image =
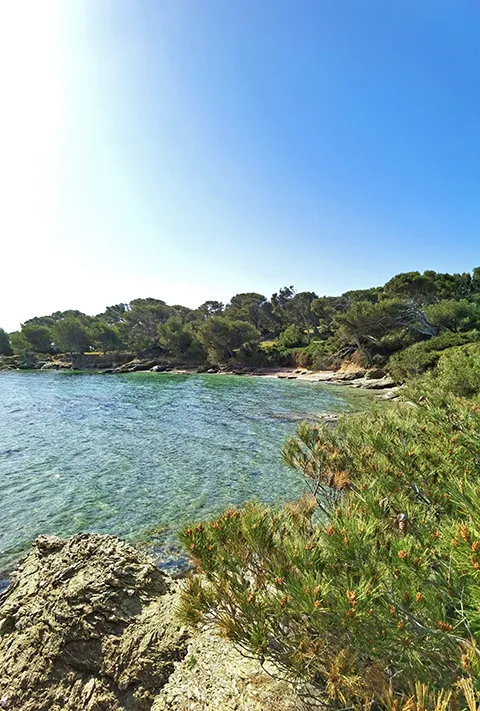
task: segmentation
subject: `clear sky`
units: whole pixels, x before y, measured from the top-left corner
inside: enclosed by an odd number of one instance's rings
[[[235,292],[255,290],[268,295],[287,284],[322,295],[381,284],[397,272],[411,270],[466,271],[480,264],[480,4],[475,0],[34,0],[4,0],[0,4],[0,326],[12,330],[29,317],[71,307],[97,314],[107,305],[147,295],[194,307],[209,298],[227,301]]]

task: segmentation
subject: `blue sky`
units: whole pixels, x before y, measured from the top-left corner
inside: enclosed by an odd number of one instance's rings
[[[210,297],[226,301],[236,292],[254,290],[269,295],[285,284],[324,295],[381,284],[397,272],[411,270],[466,271],[480,264],[480,11],[477,0],[236,0],[44,0],[10,1],[0,8],[0,76],[3,94],[0,134],[1,245],[0,325],[12,331],[26,318],[60,309],[78,308],[88,313],[101,312],[106,305],[146,295],[194,307]]]

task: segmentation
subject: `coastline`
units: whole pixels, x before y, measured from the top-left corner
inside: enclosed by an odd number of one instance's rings
[[[398,397],[400,388],[389,375],[379,368],[366,369],[349,366],[336,370],[313,371],[305,368],[283,367],[259,367],[237,366],[223,367],[191,366],[166,362],[160,358],[136,356],[130,353],[106,355],[92,353],[81,356],[45,356],[41,355],[28,357],[14,356],[0,358],[0,372],[17,371],[32,371],[36,372],[57,371],[81,372],[102,375],[111,375],[141,373],[180,375],[233,375],[245,377],[260,377],[272,379],[280,379],[334,386],[344,386],[370,391],[378,400],[393,400]]]

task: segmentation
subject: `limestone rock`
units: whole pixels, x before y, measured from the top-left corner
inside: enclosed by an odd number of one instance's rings
[[[304,707],[290,685],[279,679],[280,673],[267,663],[266,672],[258,661],[243,655],[228,641],[208,630],[202,630],[190,643],[187,654],[183,660],[175,664],[175,670],[155,701],[151,711],[304,711]]]
[[[150,559],[114,537],[91,534],[80,534],[68,540],[42,536],[15,572],[10,586],[0,597],[0,708],[16,711],[148,711],[157,695],[172,673],[174,661],[182,658],[186,651],[187,635],[172,612],[175,598],[173,586]]]
[[[373,368],[366,372],[365,377],[366,379],[371,380],[375,380],[379,379],[384,378],[386,374],[384,370],[380,368],[376,367],[378,368]]]
[[[390,376],[386,376],[379,379],[369,380],[364,382],[363,387],[366,389],[382,389],[391,388],[396,385],[394,381]]]

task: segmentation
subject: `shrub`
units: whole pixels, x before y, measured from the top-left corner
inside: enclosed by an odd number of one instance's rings
[[[282,451],[286,462],[304,475],[311,493],[300,501],[274,509],[252,502],[240,510],[231,509],[218,519],[187,528],[181,535],[202,575],[191,577],[183,599],[183,615],[189,622],[210,621],[220,626],[225,634],[250,653],[270,658],[293,679],[302,679],[308,689],[333,707],[380,705],[389,709],[397,706],[391,699],[410,699],[414,683],[421,691],[427,683],[434,694],[457,683],[471,686],[480,671],[476,646],[480,633],[480,458],[479,453],[480,403],[457,398],[429,380],[424,394],[414,390],[415,404],[343,418],[335,429],[303,423]],[[463,361],[473,356],[466,353],[448,356]]]
[[[341,361],[333,352],[333,347],[330,339],[325,341],[313,341],[307,346],[303,348],[298,348],[293,351],[295,362],[298,367],[306,367],[315,370],[328,370],[340,367]]]
[[[397,353],[390,358],[388,365],[388,369],[392,377],[398,382],[404,382],[410,378],[419,375],[429,369],[433,368],[437,363],[442,352],[449,348],[465,344],[480,339],[480,334],[477,330],[466,333],[458,333],[446,332],[429,340],[416,343],[408,347],[401,352]]]
[[[295,324],[290,324],[285,330],[280,333],[278,340],[279,345],[284,348],[293,348],[304,345],[306,341],[305,333]]]
[[[439,390],[453,394],[457,396],[470,397],[480,394],[480,344],[474,343],[466,346],[449,349],[440,355],[437,368],[433,372],[425,374],[422,378],[412,382],[407,390],[407,394],[412,398],[421,398],[429,396]]]
[[[266,344],[262,343],[260,351],[261,357],[259,365],[270,366],[276,366],[289,367],[295,365],[295,359],[292,351],[281,346],[276,342]]]

